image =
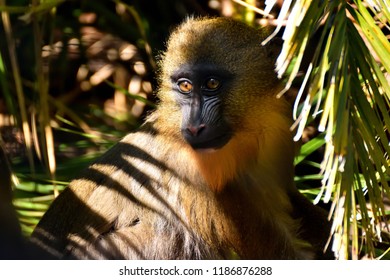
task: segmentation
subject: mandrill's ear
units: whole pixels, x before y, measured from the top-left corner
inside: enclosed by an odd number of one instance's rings
[[[273,38],[265,43],[264,46],[266,50],[268,57],[275,63],[277,58],[279,55],[281,51],[283,44],[283,39],[279,37],[273,37]]]

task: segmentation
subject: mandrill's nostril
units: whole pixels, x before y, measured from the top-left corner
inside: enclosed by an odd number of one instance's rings
[[[204,124],[196,125],[195,126],[190,124],[187,128],[187,129],[193,137],[194,136],[198,136],[198,135],[205,127],[205,125]]]

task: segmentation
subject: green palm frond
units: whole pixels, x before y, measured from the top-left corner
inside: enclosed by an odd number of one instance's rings
[[[294,109],[297,131],[295,140],[300,139],[305,128],[311,119],[318,119],[318,130],[322,132],[325,147],[324,158],[321,166],[322,188],[317,198],[327,202],[332,201],[331,214],[333,219],[332,236],[332,248],[338,259],[358,258],[362,250],[371,258],[376,258],[375,243],[382,241],[383,231],[388,225],[386,218],[389,214],[384,205],[384,200],[390,198],[389,177],[390,171],[389,167],[390,89],[388,78],[390,71],[390,44],[383,30],[389,30],[390,26],[389,4],[383,0],[369,1],[358,0],[348,1],[338,1],[285,1],[278,19],[287,19],[286,28],[283,35],[284,43],[282,51],[277,61],[277,69],[279,77],[285,76],[288,69],[285,92],[290,88],[300,69],[305,50],[314,34],[319,34],[319,39],[296,99]],[[319,139],[315,137],[313,145],[320,144]]]

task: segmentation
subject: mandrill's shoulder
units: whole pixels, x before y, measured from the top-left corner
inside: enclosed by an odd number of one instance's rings
[[[86,199],[91,201],[92,192],[98,193],[108,191],[112,191],[129,196],[134,196],[134,193],[142,193],[144,188],[148,192],[153,192],[165,189],[175,181],[187,180],[186,178],[190,169],[194,170],[193,165],[190,160],[192,151],[182,140],[161,131],[163,129],[154,116],[149,118],[137,131],[128,134],[111,148],[101,157],[80,174],[77,178],[72,181],[69,187],[74,193],[78,193]],[[97,188],[105,190],[96,191]]]

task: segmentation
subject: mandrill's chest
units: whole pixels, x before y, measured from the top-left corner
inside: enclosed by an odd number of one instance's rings
[[[289,204],[286,197],[278,193],[276,188],[273,193],[263,192],[256,189],[260,186],[251,178],[240,178],[240,183],[234,182],[227,185],[224,190],[217,192],[210,190],[201,190],[194,188],[182,188],[178,199],[181,203],[183,228],[187,236],[196,243],[191,246],[199,253],[198,258],[217,258],[266,259],[278,259],[295,258],[295,250],[293,245],[295,232],[295,222],[289,217]],[[188,244],[182,244],[188,248]]]
[[[283,189],[270,179],[266,180],[266,176],[258,171],[258,168],[246,169],[238,177],[225,184],[223,188],[215,189],[208,187],[206,180],[200,176],[203,170],[195,173],[197,161],[189,161],[189,152],[181,150],[176,151],[176,162],[171,161],[170,154],[161,149],[155,151],[154,156],[166,159],[158,162],[152,158],[142,161],[133,156],[123,157],[128,166],[136,166],[138,171],[125,173],[122,168],[110,174],[110,178],[126,188],[127,196],[119,196],[116,203],[119,215],[115,220],[114,227],[107,235],[98,237],[99,247],[105,247],[112,243],[117,243],[116,247],[120,249],[120,254],[115,254],[112,258],[175,259],[215,259],[232,258],[255,259],[284,259],[296,257],[295,238],[295,223],[289,215],[291,205]],[[98,212],[96,201],[90,205]]]

